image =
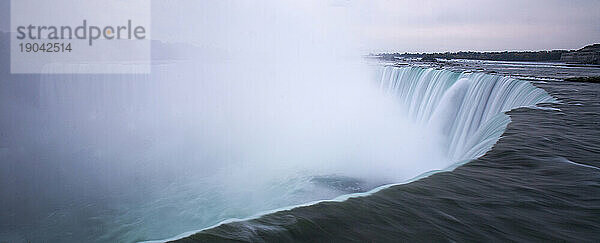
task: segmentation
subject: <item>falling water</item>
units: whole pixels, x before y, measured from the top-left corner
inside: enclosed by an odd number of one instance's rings
[[[47,205],[23,220],[39,224],[20,229],[20,235],[10,239],[84,239],[102,241],[128,241],[166,238],[187,231],[209,226],[230,218],[241,218],[286,206],[333,198],[343,194],[365,191],[380,185],[405,181],[427,172],[446,169],[484,154],[499,139],[510,119],[503,111],[553,100],[549,95],[525,81],[477,73],[463,73],[414,67],[383,67],[377,69],[379,76],[376,82],[347,71],[349,66],[307,66],[298,70],[297,65],[260,67],[242,62],[235,73],[227,73],[232,64],[222,67],[200,63],[165,62],[153,65],[152,75],[41,75],[37,92],[37,106],[5,103],[4,108],[14,110],[8,137],[13,138],[2,154],[10,161],[6,176],[29,173],[29,180],[20,184],[34,189],[18,191],[19,195],[35,197]],[[39,206],[19,203],[19,197],[7,202],[15,216]],[[102,231],[80,225],[102,225]],[[28,124],[29,130],[19,129],[22,124]],[[35,188],[44,188],[42,194]]]
[[[452,71],[415,67],[399,67],[386,66],[380,70],[380,87],[389,95],[396,97],[407,109],[406,113],[417,123],[424,124],[444,135],[443,147],[451,161],[461,161],[470,160],[481,156],[490,149],[504,131],[510,119],[504,112],[520,107],[531,107],[541,103],[556,101],[543,90],[535,87],[529,82],[506,77],[470,72],[457,73]]]

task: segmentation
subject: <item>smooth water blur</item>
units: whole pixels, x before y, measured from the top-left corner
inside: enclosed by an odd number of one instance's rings
[[[285,65],[277,63],[249,64],[229,61],[209,64],[185,61],[154,64],[152,75],[42,75],[39,85],[39,107],[4,106],[27,119],[28,130],[12,129],[8,136],[15,138],[2,155],[11,163],[6,168],[10,179],[29,172],[33,175],[28,181],[8,182],[15,188],[7,192],[21,195],[9,201],[10,213],[6,218],[24,223],[4,233],[10,240],[131,241],[161,239],[213,225],[227,219],[248,217],[269,210],[326,199],[353,192],[366,191],[379,185],[402,182],[429,171],[445,169],[460,161],[482,155],[494,144],[509,121],[502,112],[520,106],[529,106],[552,99],[526,82],[487,75],[461,74],[431,69],[376,67],[380,82],[369,79],[369,69],[362,63],[345,62],[324,66],[291,62]],[[32,198],[45,203],[19,204],[23,198]],[[16,122],[12,126],[19,129],[23,124]]]
[[[151,75],[41,75],[36,95],[40,105],[3,104],[3,111],[11,114],[4,126],[11,141],[3,152],[3,174],[7,180],[4,195],[9,209],[5,215],[7,227],[3,238],[14,240],[105,241],[130,241],[166,238],[187,231],[209,226],[233,217],[246,217],[268,210],[333,197],[353,191],[337,187],[337,181],[358,180],[362,191],[384,184],[404,180],[444,164],[444,158],[434,141],[436,137],[405,117],[400,104],[381,94],[375,82],[361,74],[364,66],[350,63],[326,66],[291,63],[284,65],[273,63],[254,64],[229,62],[214,64],[192,62],[173,62],[154,65]],[[314,181],[319,176],[330,176],[334,181]]]
[[[9,241],[118,242],[159,239],[210,226],[230,218],[242,218],[279,208],[371,189],[379,185],[406,181],[425,172],[447,168],[457,160],[474,157],[483,153],[495,142],[508,120],[494,117],[506,109],[534,105],[539,99],[523,100],[536,91],[513,80],[497,80],[492,77],[449,73],[427,69],[384,69],[385,74],[373,81],[371,67],[363,62],[352,38],[338,26],[348,19],[340,18],[328,7],[315,9],[315,1],[286,5],[277,1],[254,3],[226,1],[212,2],[154,1],[152,35],[165,37],[152,42],[152,69],[150,74],[116,75],[13,75],[8,72],[8,54],[2,53],[0,100],[0,160],[0,197],[5,210],[1,212],[0,239]],[[75,68],[53,64],[45,69]],[[8,36],[3,32],[1,44],[6,48]],[[467,80],[458,85],[459,76]],[[492,102],[478,108],[485,101]]]
[[[0,100],[0,117],[1,198],[4,209],[1,213],[0,239],[12,241],[51,241],[70,242],[93,241],[131,241],[166,238],[183,232],[213,225],[228,218],[249,216],[266,210],[333,197],[350,192],[364,191],[379,185],[406,179],[430,169],[429,161],[444,164],[444,156],[437,147],[437,136],[406,118],[399,103],[382,95],[351,39],[338,25],[340,20],[328,4],[303,1],[298,3],[221,1],[216,2],[154,1],[152,10],[152,53],[152,69],[150,74],[13,75],[9,73],[8,54],[2,53]],[[45,70],[86,67],[65,67],[59,63],[47,66]],[[2,33],[0,44],[8,50],[8,34]]]
[[[439,173],[410,183],[387,187],[378,191],[339,202],[323,202],[316,205],[271,213],[255,219],[229,223],[200,232],[192,237],[184,238],[181,242],[227,241],[272,242],[289,241],[324,242],[363,239],[380,242],[410,241],[463,242],[571,242],[593,242],[599,238],[600,220],[600,144],[600,84],[559,81],[548,81],[535,83],[561,102],[539,104],[545,109],[527,108],[518,108],[508,112],[512,120],[499,141],[484,155],[451,171]]]
[[[532,107],[540,103],[555,102],[554,98],[541,89],[535,87],[529,82],[506,77],[478,73],[464,72],[460,73],[446,70],[438,70],[430,68],[387,66],[381,70],[381,78],[380,87],[388,93],[396,97],[408,109],[404,111],[412,120],[419,124],[427,124],[427,127],[443,137],[443,142],[441,146],[451,161],[458,161],[471,160],[481,156],[490,149],[504,131],[510,120],[504,112],[520,107]]]

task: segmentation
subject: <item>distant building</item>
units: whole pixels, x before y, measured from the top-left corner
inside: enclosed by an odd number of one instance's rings
[[[594,45],[589,45],[581,49],[564,53],[561,56],[561,61],[568,63],[573,63],[596,64],[600,64],[600,44],[592,44]]]

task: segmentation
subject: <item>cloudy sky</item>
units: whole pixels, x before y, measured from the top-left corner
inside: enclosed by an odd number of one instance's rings
[[[513,50],[576,49],[591,43],[600,43],[600,0],[418,0],[332,0],[256,1],[225,0],[219,1],[191,1],[181,0],[159,1],[152,1],[153,38],[171,41],[185,41],[207,46],[236,45],[232,42],[263,41],[258,36],[273,36],[271,40],[294,39],[298,36],[317,36],[323,40],[351,45],[365,52],[378,51],[420,52],[469,50],[488,51]],[[8,29],[7,8],[9,0],[0,0],[3,11],[0,29]]]
[[[340,1],[340,5],[357,15],[360,22],[356,29],[372,47],[385,50],[416,51],[501,50],[574,49],[595,42],[600,42],[600,0],[460,0],[442,1],[428,0],[412,1],[396,0],[360,1]]]
[[[307,22],[314,31],[327,36],[322,38],[334,40],[338,43],[351,42],[363,51],[398,51],[418,52],[470,50],[489,51],[512,50],[577,49],[591,43],[600,42],[600,1],[593,0],[418,0],[304,0],[302,1],[280,1],[274,6],[264,7],[265,1],[195,1],[190,6],[180,7],[178,17],[182,23],[188,20],[181,16],[201,15],[203,20],[195,22],[200,26],[194,39],[201,39],[207,36],[217,35],[225,29],[230,29],[236,33],[254,29],[254,25],[263,25],[263,30],[257,30],[259,34],[271,31],[285,37],[289,35],[289,31],[284,27],[297,28],[297,22]],[[182,35],[182,30],[168,35]],[[154,10],[161,3],[154,2]],[[242,31],[235,29],[244,26]],[[185,6],[190,2],[183,1]],[[271,28],[275,23],[280,25]],[[161,25],[167,22],[155,23]]]

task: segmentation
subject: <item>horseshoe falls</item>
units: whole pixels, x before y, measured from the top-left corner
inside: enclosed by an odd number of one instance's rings
[[[26,164],[14,165],[10,171],[17,173],[28,171],[34,175],[29,183],[32,188],[45,187],[46,193],[33,196],[52,205],[21,219],[38,223],[2,233],[12,239],[52,239],[66,241],[136,241],[164,239],[215,225],[226,220],[245,218],[354,193],[364,193],[384,185],[408,182],[432,173],[451,169],[485,154],[501,136],[510,120],[504,112],[520,107],[533,107],[537,104],[555,101],[550,95],[526,81],[480,73],[456,72],[428,68],[383,66],[375,68],[376,79],[356,79],[354,75],[333,76],[325,74],[333,69],[313,68],[313,72],[332,80],[324,86],[323,79],[263,82],[257,67],[239,67],[247,80],[258,80],[250,86],[235,82],[236,76],[222,78],[218,67],[201,68],[197,62],[153,65],[152,75],[41,75],[36,94],[37,106],[4,103],[3,109],[18,109],[16,120],[26,120],[36,131],[14,130],[9,133],[15,144],[7,146],[2,155],[10,160],[36,161],[44,166]],[[288,75],[301,77],[302,70],[281,67],[270,72],[277,77]],[[9,218],[30,210],[28,205],[19,204],[17,199],[7,202],[16,214],[5,216]],[[68,191],[49,183],[58,179],[61,185],[70,185]],[[204,77],[218,82],[199,82],[189,77]],[[248,89],[263,96],[248,96]],[[43,148],[52,143],[52,152]],[[100,230],[90,225],[104,225]],[[27,195],[34,190],[19,192]]]
[[[386,94],[394,97],[406,107],[405,113],[415,122],[419,124],[426,124],[427,127],[443,135],[443,142],[442,146],[450,161],[459,161],[470,160],[481,156],[491,148],[503,132],[510,119],[504,112],[520,107],[532,107],[540,103],[554,102],[555,100],[543,90],[535,87],[529,82],[511,78],[471,72],[456,73],[451,71],[416,67],[405,67],[401,68],[388,66],[380,70],[380,87]]]
[[[0,228],[0,242],[122,243],[144,242],[600,242],[600,44],[594,44],[600,37],[600,1],[483,1],[457,2],[318,0],[213,1],[159,0],[126,1],[28,0],[0,0]]]
[[[29,92],[37,98],[35,103],[4,102],[2,108],[16,115],[2,121],[16,128],[23,123],[29,124],[30,130],[13,129],[6,134],[14,142],[4,145],[2,156],[9,162],[2,170],[5,178],[28,172],[32,175],[28,190],[14,191],[10,180],[3,194],[20,195],[6,202],[12,213],[3,216],[17,222],[37,222],[2,231],[4,238],[15,240],[35,240],[122,242],[166,239],[235,219],[242,219],[297,206],[366,192],[373,193],[387,185],[408,182],[436,172],[449,170],[485,154],[501,136],[510,120],[505,111],[556,101],[550,95],[526,81],[480,73],[458,72],[428,68],[380,66],[368,71],[377,77],[338,72],[339,66],[323,67],[309,66],[302,70],[291,65],[259,67],[243,63],[235,74],[224,76],[223,66],[190,62],[174,62],[153,65],[152,75],[40,75],[37,87]],[[21,204],[20,197],[34,197],[48,206],[31,211],[35,203]],[[251,82],[240,83],[238,73]],[[265,79],[265,72],[280,79]],[[18,86],[6,86],[4,90],[17,90]],[[35,194],[36,188],[44,188],[45,193]]]
[[[399,107],[408,119],[417,124],[419,128],[433,132],[440,139],[434,140],[443,155],[442,163],[429,162],[426,170],[392,183],[397,186],[443,171],[451,170],[483,155],[490,150],[504,132],[510,121],[509,117],[505,112],[521,107],[528,107],[536,109],[536,104],[555,103],[557,100],[541,89],[533,86],[530,82],[516,79],[479,73],[465,72],[459,73],[451,71],[430,68],[385,66],[377,69],[375,81],[378,85],[382,95],[392,98],[396,102],[403,105]],[[389,192],[394,191],[393,186],[388,185],[376,188],[366,193],[353,194],[342,196],[327,202],[339,202],[340,204],[327,204],[311,207],[288,208],[272,211],[260,217],[254,217],[241,221],[229,221],[217,226],[182,234],[171,239],[182,239],[192,241],[201,241],[209,239],[255,241],[273,241],[296,238],[294,231],[303,232],[300,234],[320,234],[316,227],[330,227],[351,222],[356,223],[354,217],[345,210],[352,208],[361,222],[366,221],[361,228],[353,228],[335,227],[341,229],[330,239],[337,239],[340,234],[352,239],[363,237],[393,240],[398,238],[393,236],[381,236],[370,230],[373,224],[378,225],[378,220],[369,221],[363,218],[373,214],[393,220],[394,208],[403,208],[394,201],[390,201]],[[398,232],[404,227],[400,221],[389,229]],[[316,220],[307,225],[301,222],[304,218]]]

